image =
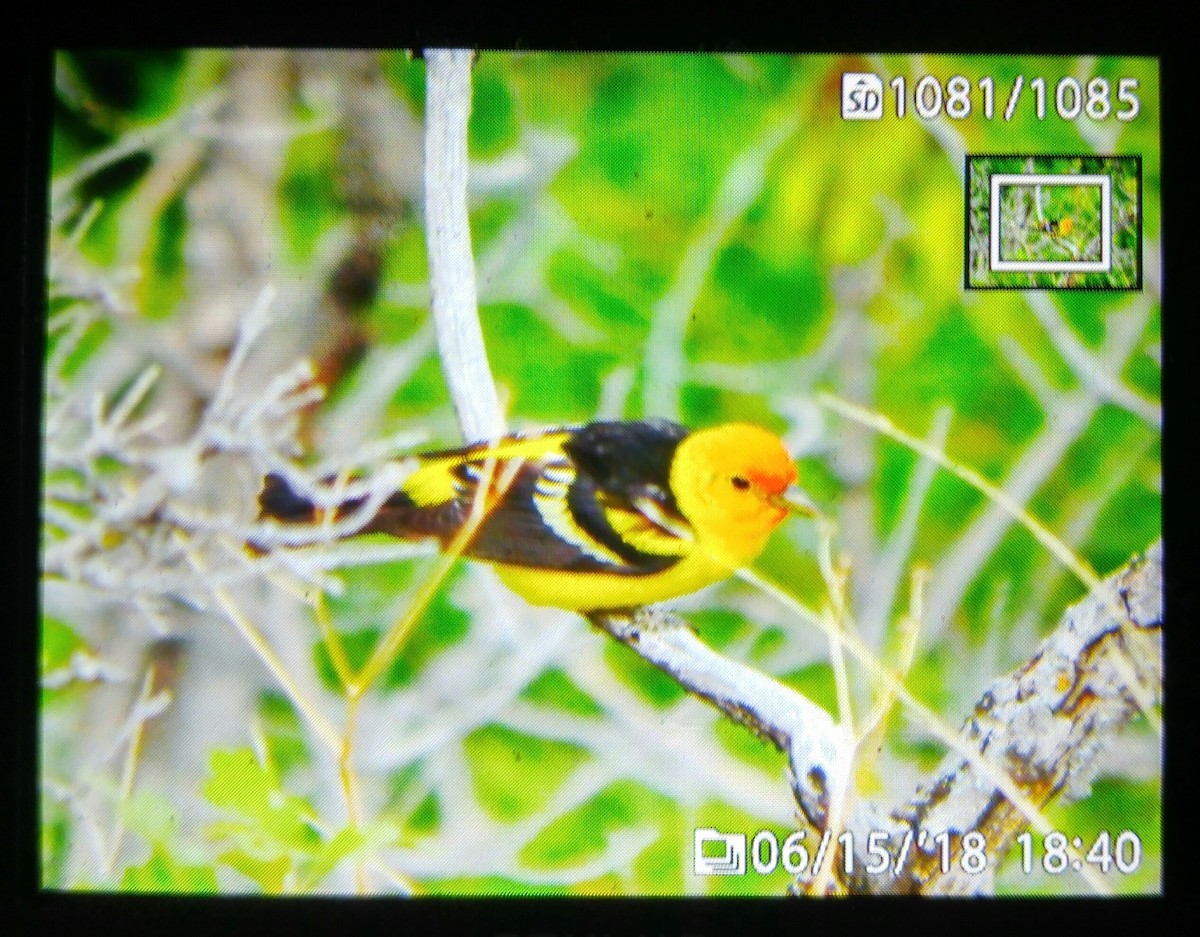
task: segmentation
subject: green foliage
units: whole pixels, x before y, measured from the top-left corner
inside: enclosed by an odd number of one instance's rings
[[[604,708],[592,697],[577,687],[564,671],[558,668],[547,668],[520,693],[522,698],[532,703],[555,708],[582,716],[600,716],[605,712]]]
[[[832,668],[827,663],[817,663],[782,675],[779,680],[800,692],[810,700],[832,713],[837,712],[836,691]]]
[[[777,266],[773,257],[756,252],[746,240],[727,245],[716,258],[713,274],[714,289],[707,293],[693,314],[686,348],[690,357],[697,361],[747,362],[794,358],[806,351],[829,311],[826,301],[826,285],[812,257],[807,255],[790,258],[788,267]]]
[[[602,378],[619,358],[613,351],[579,348],[566,341],[528,307],[514,303],[483,306],[480,311],[485,341],[488,345],[490,362],[497,382],[513,390],[513,404],[527,418],[545,425],[562,425],[582,421],[595,412],[599,401]],[[514,335],[521,336],[520,341],[505,340]],[[530,355],[530,349],[538,349],[538,354]]]
[[[715,725],[715,734],[724,749],[740,761],[760,770],[768,777],[773,779],[778,777],[786,770],[787,758],[770,743],[760,738],[748,729],[725,719],[720,719]]]
[[[465,737],[463,744],[477,799],[482,807],[493,817],[510,821],[518,820],[541,809],[574,769],[591,757],[586,749],[578,745],[530,736],[499,725],[487,725]]]
[[[311,260],[319,239],[341,216],[340,201],[334,188],[338,147],[338,137],[332,130],[316,134],[307,134],[297,138],[289,148],[285,168],[280,181],[279,205],[282,227],[288,238],[288,246],[292,259],[300,263]]]
[[[521,862],[532,868],[561,868],[571,866],[603,852],[610,845],[610,837],[619,830],[657,826],[661,832],[674,821],[677,810],[669,798],[635,781],[616,781],[578,807],[562,815],[544,829],[522,849]]]
[[[264,892],[272,894],[290,890],[305,891],[318,885],[341,861],[394,835],[394,831],[384,825],[359,831],[348,827],[326,837],[313,825],[318,816],[309,801],[283,790],[276,767],[260,763],[251,748],[213,751],[210,763],[210,776],[201,789],[206,800],[231,818],[210,824],[206,835],[223,850],[217,860],[254,882]]]
[[[186,263],[184,254],[187,231],[187,219],[182,199],[172,199],[159,217],[149,240],[147,266],[158,271],[159,275],[147,281],[141,299],[142,306],[146,315],[151,318],[161,319],[169,316],[174,307],[185,295],[186,283]]]
[[[940,644],[925,653],[917,656],[909,672],[906,684],[917,698],[935,711],[944,711],[944,707],[952,700],[951,691],[953,684],[950,671],[956,664],[955,654],[948,648]]]
[[[165,116],[178,106],[177,93],[182,83],[185,53],[178,50],[133,51],[98,50],[65,52],[60,54],[59,67],[70,70],[89,93],[88,104],[93,108],[106,110],[128,121],[151,120]]]
[[[787,634],[782,628],[774,627],[763,630],[758,636],[751,647],[749,654],[750,661],[755,663],[764,661],[787,645]]]
[[[514,143],[520,131],[515,112],[515,102],[509,89],[504,72],[497,58],[487,56],[472,73],[472,109],[468,129],[469,152],[473,158],[486,159],[497,156]]]
[[[43,617],[42,621],[40,667],[40,675],[43,679],[52,672],[68,666],[73,656],[78,652],[88,652],[87,645],[69,625],[55,618]],[[41,691],[41,705],[45,707],[64,702],[78,696],[77,689],[69,686],[55,688],[43,687]]]
[[[613,343],[614,348],[628,347],[644,339],[649,322],[644,306],[647,291],[633,283],[617,281],[594,263],[574,251],[562,250],[552,255],[547,262],[545,275],[548,286],[554,293],[567,302],[590,323],[602,329],[614,339],[624,339]]]
[[[709,609],[689,615],[689,622],[701,639],[707,644],[717,650],[723,650],[732,642],[747,635],[751,629],[750,624],[740,615],[725,609]]]
[[[56,890],[68,886],[65,867],[72,829],[70,819],[62,805],[43,799],[41,814],[40,845],[41,865],[41,888],[48,890]]]
[[[98,349],[102,347],[111,335],[112,327],[106,320],[99,320],[89,324],[78,342],[70,351],[63,363],[63,376],[68,379],[76,375],[80,369]],[[56,336],[51,338],[48,344],[48,352],[52,354],[58,340]]]
[[[281,775],[286,775],[291,769],[306,766],[312,763],[313,758],[300,717],[287,697],[277,692],[269,691],[260,695],[258,713],[269,760],[277,769]]]
[[[167,894],[211,894],[217,892],[218,884],[214,871],[210,867],[181,865],[161,850],[156,850],[144,865],[126,868],[121,881],[121,890],[131,892],[151,892]]]
[[[634,691],[647,702],[664,709],[676,704],[687,694],[675,681],[622,644],[615,643],[605,647],[604,654],[608,663],[620,681]]]
[[[381,812],[381,816],[399,825],[399,844],[404,845],[414,845],[419,839],[437,834],[441,826],[443,817],[442,798],[435,792],[429,790],[423,779],[423,762],[415,761],[392,773],[388,780],[386,802]]]
[[[54,617],[43,617],[42,622],[41,659],[41,672],[43,676],[49,672],[67,664],[75,651],[85,646],[82,640],[69,625]]]
[[[714,58],[668,55],[614,60],[584,96],[589,132],[583,139],[579,156],[554,186],[566,206],[595,205],[593,218],[606,217],[615,228],[642,223],[646,206],[657,214],[689,224],[707,208],[725,167],[739,147],[737,137],[724,132],[725,127],[752,122],[759,109],[750,99],[749,90]]]
[[[264,850],[273,846],[308,849],[321,840],[311,821],[314,811],[302,798],[287,794],[280,789],[277,771],[271,766],[262,766],[251,748],[215,752],[210,759],[210,776],[203,786],[203,796],[214,806],[234,815],[238,818],[214,824],[212,831],[215,836],[242,839]]]

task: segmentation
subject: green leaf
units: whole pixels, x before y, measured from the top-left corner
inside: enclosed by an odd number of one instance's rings
[[[180,104],[177,93],[186,72],[187,52],[177,50],[96,50],[63,52],[58,54],[72,65],[83,86],[89,90],[94,109],[109,109],[120,115],[124,123],[149,122],[169,116]]]
[[[337,636],[352,673],[360,672],[378,643],[381,632],[379,628],[371,627],[360,630],[343,632]],[[313,644],[313,659],[318,675],[325,686],[332,691],[342,693],[345,689],[337,673],[327,642],[323,639]]]
[[[764,630],[758,635],[750,649],[749,657],[752,662],[762,662],[777,653],[788,644],[788,638],[786,632],[780,627],[772,627]]]
[[[259,715],[269,760],[282,776],[293,768],[310,764],[313,756],[308,744],[305,731],[297,712],[286,695],[272,691],[266,691],[259,696]]]
[[[344,859],[359,851],[372,839],[378,842],[380,838],[378,829],[374,838],[370,838],[361,831],[346,827],[341,830],[331,839],[323,843],[316,851],[312,860],[304,865],[300,889],[306,891],[320,883]]]
[[[703,296],[693,313],[686,346],[690,359],[700,361],[745,362],[795,358],[805,351],[826,318],[825,283],[810,254],[795,258],[789,267],[779,267],[766,260],[743,243],[735,242],[725,247],[717,257],[712,276],[715,289]]]
[[[288,148],[284,169],[280,177],[279,207],[281,224],[291,258],[300,263],[311,261],[322,236],[338,223],[342,214],[341,201],[334,186],[338,175],[338,155],[340,140],[335,130],[299,135]]]
[[[535,704],[559,709],[582,716],[599,716],[604,714],[605,710],[595,699],[578,687],[562,669],[556,667],[546,669],[522,691],[521,698]]]
[[[112,326],[108,321],[101,319],[89,324],[80,339],[67,355],[63,362],[61,376],[68,380],[74,377],[95,352],[105,344],[112,331]],[[54,336],[48,341],[47,353],[51,354],[61,336]]]
[[[592,755],[582,746],[527,735],[497,724],[479,728],[464,739],[463,746],[478,801],[488,814],[499,820],[516,820],[542,809],[554,793],[574,770]]]
[[[232,837],[257,850],[274,850],[278,852],[295,849],[310,851],[320,844],[320,836],[306,819],[315,813],[307,801],[281,790],[276,770],[261,766],[251,748],[213,751],[210,760],[210,776],[202,788],[202,794],[213,805],[243,817],[241,822],[213,824],[213,833]]]
[[[136,791],[121,809],[124,820],[129,829],[155,845],[165,847],[176,839],[179,829],[179,813],[176,807],[162,795],[152,790]]]
[[[436,833],[440,827],[443,813],[440,796],[431,792],[422,800],[409,816],[404,827],[404,833],[414,835],[430,835]]]
[[[390,819],[401,818],[399,838],[401,845],[410,845],[419,837],[435,834],[440,827],[443,813],[442,801],[439,795],[420,782],[423,764],[419,759],[394,772],[389,776],[387,788],[387,800],[380,814]]]
[[[582,349],[570,343],[527,306],[515,303],[496,303],[481,308],[481,322],[495,378],[513,390],[513,403],[527,418],[555,426],[593,416],[600,401],[601,379],[620,358],[611,348]],[[529,349],[538,349],[538,354],[530,354]]]
[[[513,101],[505,82],[503,71],[495,67],[495,63],[503,61],[495,57],[487,56],[480,59],[472,73],[472,93],[471,110],[468,126],[468,140],[471,157],[479,159],[494,159],[516,142],[519,131]]]
[[[837,711],[837,696],[834,676],[832,668],[828,663],[819,662],[790,672],[779,677],[782,682],[801,693],[813,702],[821,706],[832,715]]]
[[[58,619],[47,616],[42,621],[41,656],[41,674],[43,675],[67,665],[75,651],[86,647],[85,643],[70,626]]]
[[[546,262],[545,280],[550,289],[590,322],[608,333],[610,347],[619,348],[624,345],[635,351],[644,340],[649,322],[648,310],[655,297],[619,276],[598,266],[595,262],[570,249],[563,249],[552,255]]]
[[[67,861],[73,830],[71,820],[64,806],[59,802],[43,798],[42,807],[41,846],[41,888],[46,889],[58,889],[64,887]]]
[[[619,829],[660,825],[679,811],[668,797],[636,781],[622,780],[609,785],[584,803],[554,820],[523,847],[520,854],[520,862],[532,868],[564,868],[579,864],[600,853],[607,847],[610,834]]]
[[[187,215],[185,201],[182,195],[171,200],[165,207],[152,226],[144,255],[145,261],[143,265],[145,276],[138,282],[138,293],[142,310],[150,319],[163,319],[170,315],[176,306],[184,297],[187,285],[187,266],[184,254],[187,236]]]
[[[722,650],[734,641],[747,635],[751,629],[742,614],[725,609],[708,609],[688,614],[689,624],[694,628],[698,636],[707,644],[717,650]]]
[[[177,894],[211,894],[216,892],[218,885],[214,869],[206,866],[191,866],[180,864],[170,857],[161,847],[157,847],[147,862],[140,866],[130,866],[124,871],[120,886],[121,891],[138,892],[151,892]]]
[[[284,892],[286,879],[293,866],[292,860],[288,856],[280,855],[265,859],[258,858],[240,849],[223,852],[218,857],[218,861],[229,866],[258,884],[266,894],[280,894]]]
[[[42,620],[41,656],[40,669],[42,677],[67,666],[76,652],[90,653],[90,648],[69,625],[57,619],[47,617]],[[43,707],[66,704],[87,692],[88,688],[75,680],[65,685],[57,687],[43,686],[40,690],[41,703]]]
[[[606,661],[621,682],[632,688],[647,701],[660,708],[667,708],[683,698],[687,693],[675,680],[645,660],[623,644],[608,642],[603,652]]]
[[[724,749],[740,761],[756,768],[773,778],[782,778],[787,764],[786,757],[770,743],[760,738],[749,729],[726,718],[721,718],[715,724],[715,734]]]

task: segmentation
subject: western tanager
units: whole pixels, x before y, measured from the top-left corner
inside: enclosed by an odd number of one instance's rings
[[[813,516],[819,512],[803,492],[790,488],[798,477],[794,462],[777,435],[751,424],[733,423],[693,432],[671,421],[596,422],[418,456],[418,467],[359,533],[382,532],[406,540],[434,538],[446,549],[467,520],[483,477],[490,477],[492,491],[476,530],[460,548],[465,556],[492,564],[509,587],[533,604],[583,611],[630,608],[684,595],[723,579],[758,556],[772,532],[790,512]],[[287,522],[314,522],[319,510],[277,474],[268,475],[259,500],[264,516]],[[361,500],[341,504],[339,515],[362,504]],[[507,469],[510,483],[499,488]]]

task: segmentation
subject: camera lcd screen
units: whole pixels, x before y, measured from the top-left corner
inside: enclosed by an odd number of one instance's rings
[[[899,54],[809,55],[193,49],[55,53],[46,250],[39,713],[41,885],[46,891],[271,896],[825,896],[843,894],[1018,896],[1154,895],[1161,893],[1162,649],[1161,189],[1158,60],[1132,57]]]

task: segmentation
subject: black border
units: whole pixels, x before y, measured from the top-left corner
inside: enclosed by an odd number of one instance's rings
[[[0,448],[0,463],[17,477],[8,491],[9,533],[2,551],[9,603],[0,690],[0,747],[4,760],[0,840],[0,933],[115,931],[122,934],[213,933],[282,934],[350,927],[367,933],[523,935],[678,934],[848,932],[980,927],[1005,935],[1058,928],[1161,928],[1197,892],[1191,874],[1200,870],[1190,838],[1190,767],[1196,744],[1193,696],[1183,691],[1196,663],[1194,621],[1200,618],[1194,524],[1200,512],[1191,441],[1200,437],[1195,364],[1197,291],[1187,269],[1196,203],[1193,150],[1184,155],[1180,127],[1194,108],[1194,31],[1179,12],[1167,16],[1158,1],[1091,0],[1084,8],[1042,4],[1033,18],[999,16],[991,7],[948,2],[872,6],[824,4],[763,11],[749,5],[663,22],[646,10],[609,10],[586,22],[593,8],[559,7],[549,16],[503,6],[495,12],[451,9],[325,9],[302,15],[219,4],[185,12],[152,5],[92,3],[84,16],[70,9],[30,9],[32,20],[15,27],[16,52],[0,60],[0,71],[16,91],[8,103],[17,171],[0,178],[14,224],[1,229],[17,295],[0,369],[16,407],[0,407],[12,445]],[[1177,313],[1163,316],[1163,448],[1167,686],[1164,715],[1172,730],[1164,750],[1163,897],[1153,898],[958,901],[879,899],[840,901],[581,899],[568,905],[553,900],[395,901],[203,899],[39,893],[36,757],[37,639],[38,509],[46,189],[51,48],[203,45],[374,46],[383,39],[389,47],[462,46],[514,49],[831,53],[856,51],[949,53],[1142,55],[1160,57],[1164,303]]]
[[[1141,292],[1143,288],[1144,262],[1144,249],[1143,231],[1144,215],[1143,198],[1144,194],[1143,161],[1141,153],[1121,154],[1092,154],[1032,153],[1015,152],[1011,153],[964,153],[964,237],[963,249],[964,267],[964,290],[984,292],[993,291],[1098,292]],[[1137,266],[1135,283],[1129,286],[1101,286],[1089,285],[1058,287],[1051,286],[1007,285],[975,286],[970,283],[970,229],[971,207],[970,201],[971,161],[993,158],[1024,159],[1082,159],[1131,160],[1135,161],[1138,184],[1137,245]]]

